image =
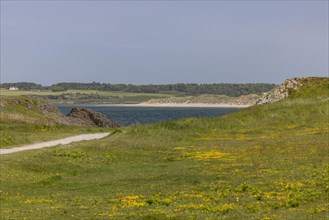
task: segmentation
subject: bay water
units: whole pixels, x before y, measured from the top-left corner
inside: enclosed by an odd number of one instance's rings
[[[203,108],[195,107],[148,107],[120,106],[108,106],[86,105],[57,105],[62,114],[67,115],[71,111],[72,107],[88,108],[101,113],[105,114],[107,117],[116,121],[121,125],[139,124],[159,122],[160,121],[177,119],[189,117],[213,117],[222,115],[239,110],[239,108],[209,108],[201,107]]]

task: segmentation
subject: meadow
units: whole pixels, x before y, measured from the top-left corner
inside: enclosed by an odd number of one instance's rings
[[[172,97],[181,96],[182,94],[178,92],[156,93],[137,93],[125,92],[109,91],[87,90],[71,90],[56,92],[32,91],[23,91],[25,90],[12,91],[5,89],[0,89],[0,97],[23,96],[28,96],[45,97],[50,101],[54,103],[138,103],[146,101],[155,98],[165,98]]]
[[[305,80],[301,89],[292,93],[289,97],[276,103],[250,107],[222,117],[202,119],[190,118],[145,125],[137,125],[121,128],[113,135],[104,139],[33,151],[29,151],[8,155],[1,155],[1,188],[0,192],[1,204],[0,215],[2,219],[237,219],[329,219],[329,125],[329,78],[313,78]]]

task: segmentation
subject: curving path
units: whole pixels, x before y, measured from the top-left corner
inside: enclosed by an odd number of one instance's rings
[[[56,140],[50,141],[34,144],[17,147],[6,149],[0,149],[0,155],[13,153],[27,150],[38,149],[48,147],[52,147],[58,145],[62,145],[69,144],[73,142],[85,141],[86,140],[100,139],[108,136],[112,133],[108,132],[105,132],[107,133],[84,134],[78,135]]]

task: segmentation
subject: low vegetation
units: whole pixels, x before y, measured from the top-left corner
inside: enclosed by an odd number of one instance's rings
[[[253,94],[247,95],[245,95],[237,97],[230,97],[222,95],[217,95],[203,94],[205,95],[191,96],[177,97],[161,98],[148,100],[147,103],[152,104],[164,104],[168,103],[183,104],[187,103],[190,104],[202,103],[207,104],[221,104],[242,105],[254,105],[260,97],[261,96]]]
[[[254,94],[259,94],[263,92],[267,92],[275,86],[274,84],[258,83],[232,84],[225,83],[209,84],[200,84],[190,83],[186,84],[182,83],[174,84],[163,84],[155,85],[151,84],[147,85],[118,84],[114,84],[98,83],[95,82],[91,83],[59,83],[49,86],[43,86],[39,84],[24,82],[20,82],[16,83],[4,83],[0,84],[0,87],[3,88],[18,87],[23,90],[32,90],[30,89],[39,90],[66,91],[69,90],[88,90],[111,91],[121,92],[136,93],[179,93],[187,95],[213,94],[217,94],[230,96],[235,97],[243,95]]]
[[[76,103],[80,104],[89,103],[113,103],[117,104],[132,103],[138,103],[146,101],[153,98],[164,98],[176,96],[181,95],[178,93],[172,93],[168,94],[162,93],[157,94],[147,93],[140,93],[118,92],[105,91],[89,90],[70,90],[57,92],[43,91],[30,91],[24,90],[12,91],[5,89],[0,90],[1,97],[18,96],[27,96],[42,97],[53,103],[59,104],[66,103]]]
[[[45,101],[26,96],[13,96],[11,97],[1,97],[0,106],[0,116],[1,120],[0,133],[0,148],[5,148],[49,140],[70,136],[83,133],[93,133],[101,131],[105,131],[106,130],[94,127],[69,126],[67,122],[64,119],[63,115],[59,112],[57,108]],[[114,129],[106,129],[110,131]]]
[[[133,126],[121,128],[115,135],[104,139],[33,151],[1,156],[1,218],[6,219],[188,219],[328,219],[329,183],[329,155],[328,140],[329,132],[328,119],[329,109],[328,102],[329,78],[312,78],[304,80],[302,88],[291,93],[289,97],[275,103],[252,107],[221,117],[205,119],[197,119],[191,118],[154,124]]]
[[[184,96],[183,93],[138,93],[116,92],[105,91],[87,90],[68,90],[64,92],[59,92],[25,91],[23,90],[13,91],[1,89],[1,97],[24,96],[30,96],[44,98],[55,104],[135,104],[144,102],[153,103],[190,103],[223,104],[235,104],[250,105],[254,104],[259,97],[259,95],[252,94],[236,97],[230,97],[222,95],[216,95],[206,94],[195,96]]]

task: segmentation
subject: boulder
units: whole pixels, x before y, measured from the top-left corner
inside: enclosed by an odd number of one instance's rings
[[[96,126],[100,127],[109,128],[120,127],[120,125],[115,121],[108,118],[103,114],[98,112],[96,112],[90,109],[85,108],[81,108],[74,107],[71,111],[67,116],[67,118],[71,120],[74,124],[78,125],[87,126]]]
[[[305,79],[303,78],[291,78],[293,79],[288,79],[286,80],[280,85],[276,87],[270,91],[262,94],[258,100],[257,100],[256,104],[261,105],[268,103],[272,103],[288,97],[291,92],[298,89],[303,85],[302,82]]]

